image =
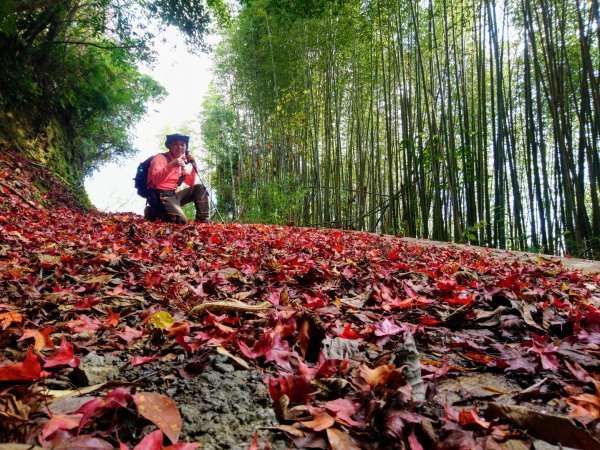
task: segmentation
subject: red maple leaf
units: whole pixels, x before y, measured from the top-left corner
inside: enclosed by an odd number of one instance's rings
[[[344,329],[344,331],[340,334],[337,335],[340,337],[346,339],[352,339],[354,340],[361,339],[361,335],[356,332],[352,330],[352,328],[350,324],[348,324]]]
[[[305,404],[308,400],[313,391],[312,385],[308,379],[304,377],[291,374],[287,374],[279,378],[269,378],[268,380],[269,392],[277,408],[279,404],[279,400],[283,395],[287,396],[291,404]]]
[[[445,293],[450,293],[456,288],[458,284],[456,280],[454,278],[450,278],[446,277],[447,278],[438,279],[436,283],[438,289]]]
[[[119,337],[129,343],[134,340],[139,338],[143,335],[143,331],[141,330],[136,330],[130,327],[126,326],[116,333]]]
[[[67,365],[71,367],[78,367],[81,361],[74,354],[74,350],[71,344],[66,341],[64,337],[63,338],[60,347],[55,355],[44,360],[44,368],[50,368],[63,365]]]
[[[70,430],[78,427],[80,423],[82,418],[81,414],[64,415],[62,414],[56,414],[51,416],[50,420],[44,426],[41,433],[44,440],[48,438],[52,434],[58,430]]]
[[[104,396],[104,398],[94,398],[82,405],[75,413],[78,414],[83,414],[78,429],[78,433],[94,418],[100,417],[106,413],[120,407],[127,408],[128,404],[132,399],[131,393],[126,388],[116,388]]]
[[[341,420],[345,425],[360,427],[364,427],[366,425],[355,420],[351,417],[359,410],[359,403],[352,402],[352,401],[346,398],[340,398],[335,400],[326,402],[325,405],[326,410],[335,414],[337,418]]]
[[[112,311],[113,310],[109,308],[107,312],[107,317],[102,324],[102,326],[107,327],[115,327],[119,324],[120,314]]]
[[[147,357],[143,357],[139,356],[131,359],[130,362],[133,365],[139,365],[154,361],[160,358],[157,356]]]
[[[23,335],[18,339],[21,341],[26,339],[33,338],[35,343],[34,344],[35,350],[42,350],[46,348],[53,349],[55,346],[51,338],[50,339],[50,335],[56,328],[51,326],[45,328],[41,330],[30,330],[32,329],[23,330]]]
[[[98,330],[101,326],[100,321],[96,318],[91,318],[84,314],[80,314],[76,320],[72,320],[66,323],[66,326],[74,333],[80,333],[88,331],[93,331]]]
[[[0,381],[9,381],[32,380],[41,378],[47,375],[47,373],[43,371],[38,358],[30,347],[24,359],[24,361],[7,366],[0,367]]]
[[[293,371],[292,370],[288,357],[293,356],[300,357],[297,353],[290,351],[290,347],[288,342],[281,339],[281,336],[279,332],[275,332],[273,337],[272,344],[265,354],[265,362],[269,362],[273,361],[280,366],[280,367],[289,371]]]
[[[152,432],[147,435],[135,446],[133,450],[160,450],[164,447],[162,446],[164,437],[163,433],[160,429]]]
[[[170,337],[174,336],[181,335],[187,336],[190,332],[191,327],[189,322],[176,322],[170,327],[169,327],[167,336]]]
[[[200,341],[195,340],[187,336],[182,335],[181,333],[176,336],[176,342],[180,345],[185,349],[187,353],[192,354],[199,348],[204,344]]]
[[[403,331],[403,328],[397,325],[392,318],[389,317],[375,325],[375,329],[374,334],[377,336],[387,336],[396,335]]]
[[[529,344],[531,346],[527,351],[527,353],[537,355],[540,359],[542,366],[545,370],[554,370],[558,369],[558,359],[556,355],[557,349],[552,343],[548,344],[546,338],[532,333],[533,340]],[[529,345],[525,343],[522,345]]]
[[[273,336],[270,330],[266,330],[256,343],[252,349],[242,340],[238,340],[238,345],[242,353],[249,358],[255,359],[262,356],[265,356],[273,344]]]

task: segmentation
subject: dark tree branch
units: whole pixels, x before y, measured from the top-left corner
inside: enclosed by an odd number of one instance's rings
[[[92,46],[98,48],[107,50],[120,49],[127,49],[136,48],[141,46],[141,44],[118,46],[120,45],[104,45],[92,42],[80,41],[72,41],[68,40],[66,41],[54,41],[55,44],[74,45],[81,45]]]

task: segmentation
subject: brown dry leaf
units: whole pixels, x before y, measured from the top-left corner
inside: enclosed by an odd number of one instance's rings
[[[331,416],[325,412],[315,412],[314,415],[313,420],[302,422],[302,426],[303,425],[316,431],[321,431],[327,429],[335,424],[335,418]]]
[[[5,330],[13,323],[21,323],[23,319],[23,315],[17,312],[10,311],[8,312],[0,313],[0,329]]]
[[[279,425],[275,427],[264,427],[264,429],[280,430],[281,431],[291,436],[298,438],[303,438],[306,434],[301,430],[293,426],[287,425]]]
[[[492,386],[483,386],[483,389],[490,392],[497,394],[511,394],[515,391],[511,390],[503,389]]]
[[[192,317],[196,317],[208,312],[215,314],[230,313],[252,313],[266,311],[271,309],[274,307],[267,301],[254,305],[249,305],[239,301],[229,300],[227,301],[219,301],[201,304],[197,305],[188,312],[188,316]]]
[[[7,443],[5,444],[0,444],[0,450],[43,450],[43,448],[39,446],[28,444]]]
[[[0,440],[5,441],[24,440],[27,433],[27,425],[29,421],[29,416],[32,411],[32,408],[13,395],[8,393],[2,393],[0,396]]]
[[[287,288],[284,287],[280,294],[280,298],[279,303],[281,306],[290,306],[290,302],[289,295]]]
[[[53,255],[42,254],[37,256],[40,263],[44,266],[48,267],[60,265],[61,261],[59,256]]]
[[[533,318],[530,310],[529,305],[522,301],[518,306],[518,308],[521,313],[524,320],[529,326],[538,330],[542,332],[547,332],[544,328],[537,324]],[[514,307],[514,302],[513,305]]]
[[[235,299],[240,301],[245,299],[249,297],[254,294],[254,291],[244,291],[246,292],[241,292],[233,294],[232,297]]]
[[[580,395],[567,399],[567,403],[574,407],[574,410],[569,413],[569,417],[578,420],[586,425],[600,418],[600,396],[592,394],[587,394],[585,393]]]
[[[362,364],[359,369],[359,373],[362,378],[368,383],[371,388],[374,388],[379,385],[386,383],[391,373],[396,369],[396,365],[380,365],[374,369],[370,369],[366,364]]]
[[[103,284],[107,283],[112,280],[113,276],[109,274],[97,275],[93,275],[93,274],[82,280],[86,283],[96,283]]]
[[[495,419],[503,419],[508,421],[520,428],[525,429],[533,436],[553,444],[559,444],[565,446],[577,448],[584,450],[595,450],[600,448],[600,441],[596,440],[589,432],[577,426],[574,421],[566,417],[541,413],[524,407],[518,406],[501,405],[492,403],[488,407],[485,413],[485,417],[490,420]]]
[[[231,353],[223,347],[222,346],[218,346],[217,348],[217,352],[231,359],[241,366],[242,367],[250,371],[250,367],[248,363],[244,360],[243,359],[236,356]]]
[[[27,421],[31,410],[31,408],[13,395],[6,393],[0,395],[0,417],[3,421],[14,420],[19,422],[22,421]]]
[[[350,435],[338,429],[332,428],[327,428],[327,437],[332,450],[361,450],[360,448],[353,439]]]
[[[305,358],[309,346],[310,338],[310,332],[311,326],[309,320],[304,320],[300,328],[298,335],[298,344],[300,349],[301,355]]]
[[[182,427],[182,418],[173,400],[163,395],[152,392],[141,392],[133,396],[133,398],[139,414],[152,422],[168,437],[173,444],[177,443]]]
[[[475,320],[479,326],[486,327],[492,327],[500,325],[502,315],[508,308],[504,306],[500,306],[492,311],[483,311],[476,308],[476,316]]]

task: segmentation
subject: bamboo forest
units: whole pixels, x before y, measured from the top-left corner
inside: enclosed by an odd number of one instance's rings
[[[327,1],[246,0],[223,26],[223,38],[216,48],[217,76],[210,96],[203,101],[202,136],[213,172],[212,183],[221,209],[232,220],[353,229],[508,249],[596,258],[600,255],[600,89],[600,16],[598,0],[349,0]]]

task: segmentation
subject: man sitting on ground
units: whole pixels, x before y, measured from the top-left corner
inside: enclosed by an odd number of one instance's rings
[[[178,134],[171,134],[166,137],[165,146],[169,149],[169,153],[160,153],[153,158],[149,166],[147,183],[149,191],[148,202],[143,215],[150,221],[159,220],[183,224],[188,222],[181,207],[193,201],[196,211],[195,220],[201,222],[208,222],[209,214],[209,207],[208,194],[205,186],[201,183],[196,184],[196,171],[188,168],[188,163],[195,167],[195,157],[187,152],[189,136]],[[185,183],[188,187],[177,191],[178,186]]]

